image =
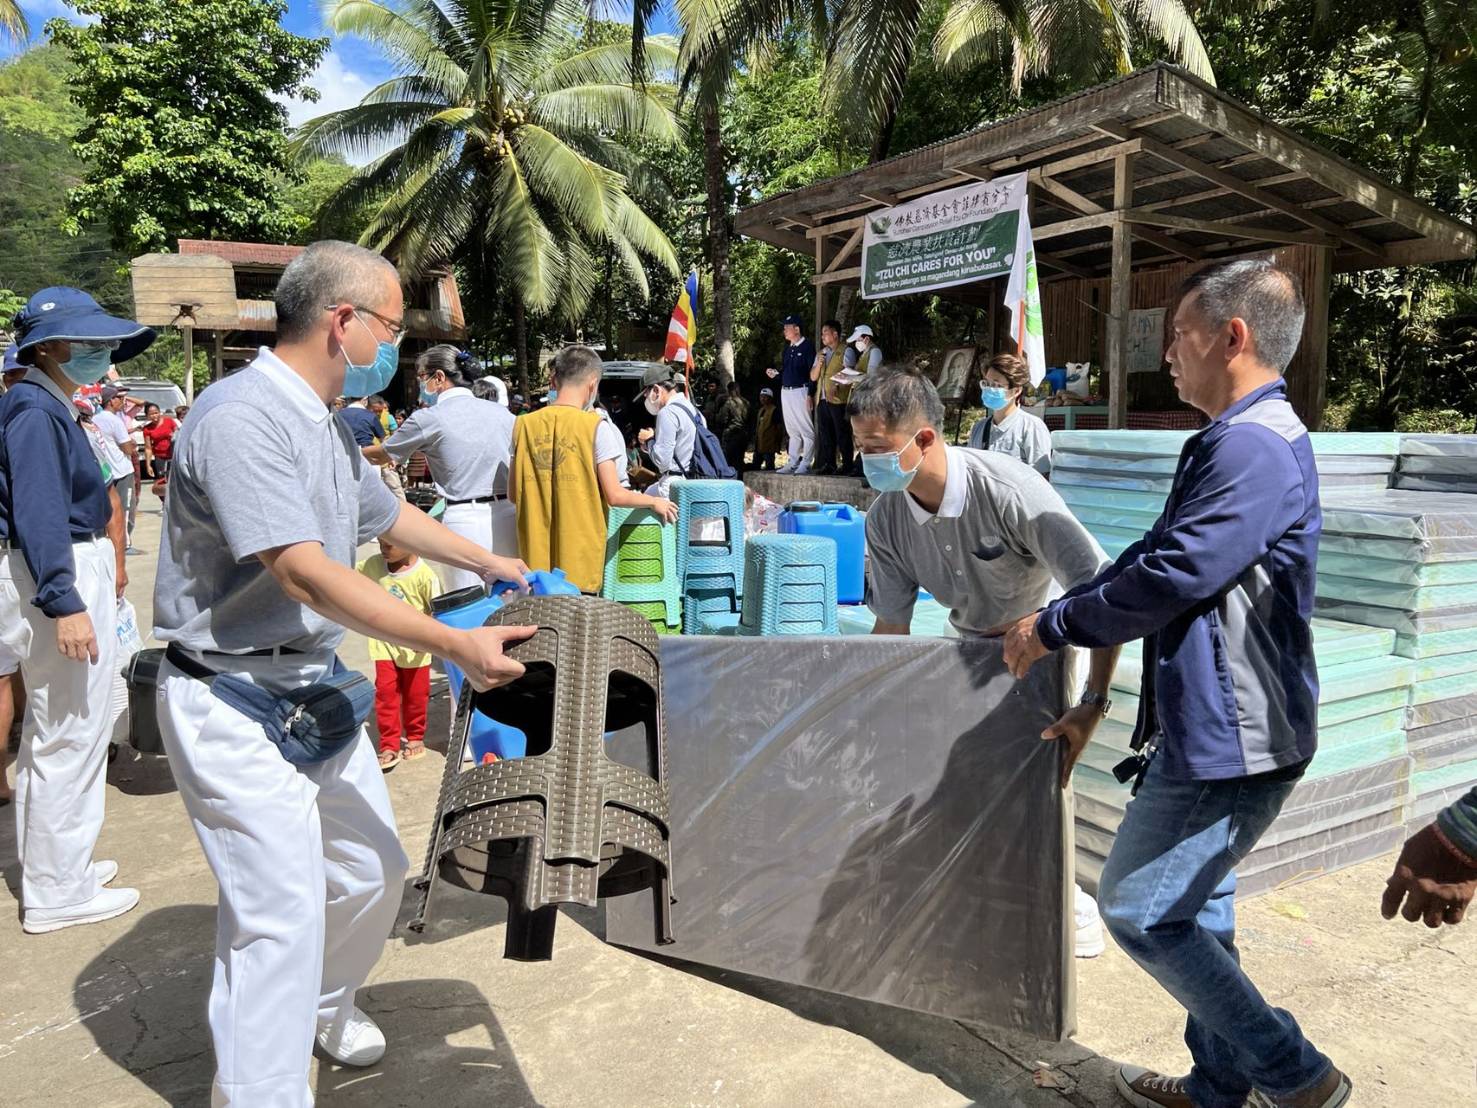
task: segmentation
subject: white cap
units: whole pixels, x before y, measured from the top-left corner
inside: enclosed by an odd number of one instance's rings
[[[759,395],[773,397],[774,393],[773,388],[765,387],[760,390]]]
[[[853,331],[846,340],[849,344],[864,336],[869,337],[874,337],[872,329],[867,325],[859,325]]]
[[[507,406],[509,402],[508,391],[505,383],[497,375],[486,375],[479,380],[489,384],[494,388],[494,402]]]

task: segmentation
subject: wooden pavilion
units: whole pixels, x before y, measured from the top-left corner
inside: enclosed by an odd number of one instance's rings
[[[963,184],[1027,172],[1029,211],[1041,280],[1047,364],[1092,360],[1106,369],[1109,426],[1125,427],[1130,405],[1164,400],[1164,374],[1128,374],[1130,316],[1136,309],[1163,308],[1180,279],[1205,261],[1268,252],[1301,277],[1309,310],[1303,340],[1287,375],[1291,400],[1311,428],[1320,420],[1326,392],[1329,288],[1332,273],[1472,258],[1477,251],[1477,231],[1284,128],[1181,69],[1161,63],[1060,100],[808,187],[777,195],[738,213],[739,232],[815,258],[817,332],[832,289],[858,285],[865,219],[880,210]],[[995,280],[945,289],[942,294],[995,312],[1003,287]]]
[[[180,239],[177,254],[152,254],[133,259],[132,276],[137,319],[152,326],[178,326],[188,342],[203,341],[211,352],[211,382],[254,359],[260,346],[271,343],[277,327],[273,298],[277,284],[288,263],[304,250],[302,246],[229,241]],[[413,365],[416,354],[436,343],[462,341],[467,331],[456,280],[450,269],[440,268],[412,276],[405,281],[405,340],[400,349],[401,367],[387,392],[394,404],[413,404],[416,393]]]

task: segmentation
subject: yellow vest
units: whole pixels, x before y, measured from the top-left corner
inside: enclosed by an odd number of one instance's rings
[[[512,486],[516,507],[520,555],[532,570],[563,569],[569,580],[586,593],[598,593],[603,579],[606,535],[606,510],[596,474],[594,443],[600,415],[568,406],[555,405],[521,416],[515,423]]]
[[[849,398],[851,385],[833,385],[832,377],[843,369],[845,357],[845,345],[839,345],[823,365],[818,382],[821,398],[832,404],[844,405]]]

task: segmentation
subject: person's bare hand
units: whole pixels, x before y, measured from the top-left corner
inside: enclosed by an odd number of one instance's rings
[[[649,509],[660,516],[666,524],[675,523],[679,515],[678,507],[675,503],[667,499],[658,497],[652,497],[652,502]]]
[[[770,367],[765,370],[766,376],[772,379],[778,376],[777,371],[772,367]]]
[[[1067,746],[1061,769],[1060,785],[1064,790],[1069,783],[1072,772],[1083,750],[1091,738],[1102,716],[1101,710],[1094,705],[1078,704],[1068,710],[1041,733],[1042,740],[1063,740]]]
[[[519,591],[526,592],[528,587],[526,577],[530,570],[526,563],[521,559],[489,554],[487,562],[481,567],[481,577],[490,585],[501,581],[510,582],[520,586]]]
[[[459,648],[451,660],[462,670],[473,687],[479,692],[504,685],[516,679],[525,672],[525,666],[503,653],[507,645],[523,641],[536,634],[537,626],[485,626],[467,630],[461,639]]]
[[[654,430],[651,428],[643,428],[638,433],[638,442],[645,444],[651,441],[654,436]]]
[[[98,643],[90,616],[86,611],[59,617],[55,620],[58,650],[65,657],[74,661],[96,663],[99,656]]]
[[[1381,900],[1381,913],[1385,919],[1393,919],[1397,910],[1408,922],[1423,920],[1428,928],[1460,923],[1477,890],[1477,867],[1470,865],[1444,842],[1437,825],[1432,823],[1408,839],[1404,845]]]
[[[1004,660],[1007,668],[1017,679],[1022,679],[1035,662],[1046,656],[1050,652],[1041,641],[1037,629],[1040,612],[1034,612],[1017,620],[991,628],[985,635],[992,637],[1003,637]]]
[[[122,599],[129,580],[125,564],[121,561],[117,563],[115,593],[117,599]]]

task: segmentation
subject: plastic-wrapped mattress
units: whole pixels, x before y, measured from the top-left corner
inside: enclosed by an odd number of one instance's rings
[[[1068,703],[1064,666],[1038,663],[1019,683],[1004,669],[998,641],[926,638],[673,638],[661,642],[675,857],[672,947],[654,947],[649,906],[625,897],[606,902],[609,941],[671,957],[1047,1038],[1071,1031],[1071,828],[1058,780],[1061,751],[1038,736]],[[611,737],[610,754],[621,761],[642,753]]]

